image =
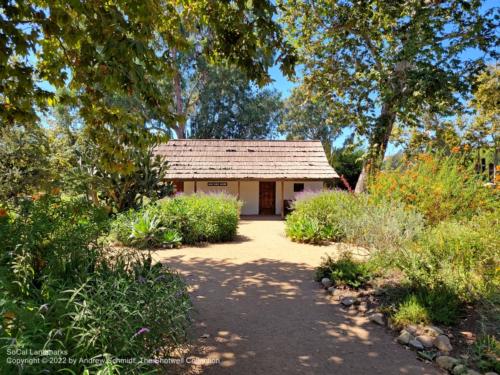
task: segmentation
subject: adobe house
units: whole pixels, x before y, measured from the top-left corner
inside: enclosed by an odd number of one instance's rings
[[[304,191],[322,191],[325,181],[338,178],[337,172],[329,165],[321,141],[245,140],[210,140],[184,139],[170,141],[157,147],[154,153],[165,157],[169,166],[166,179],[173,182],[177,191],[189,194],[199,192],[223,192],[237,196],[243,202],[242,215],[284,215],[283,205],[293,199],[297,193]]]

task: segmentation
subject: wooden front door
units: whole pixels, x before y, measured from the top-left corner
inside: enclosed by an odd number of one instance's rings
[[[276,185],[274,181],[259,181],[259,215],[275,215],[275,187]]]

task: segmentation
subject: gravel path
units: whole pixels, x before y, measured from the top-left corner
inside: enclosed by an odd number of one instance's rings
[[[195,323],[192,334],[194,342],[193,354],[202,359],[203,365],[185,367],[185,371],[209,374],[264,375],[285,374],[440,374],[433,366],[417,361],[414,353],[408,351],[394,342],[392,336],[381,327],[369,322],[364,318],[341,308],[339,304],[331,299],[312,281],[313,271],[324,254],[339,251],[336,246],[315,246],[292,243],[284,237],[284,222],[274,219],[255,219],[241,220],[238,238],[231,243],[158,251],[156,257],[182,273],[191,287],[195,311],[194,315]],[[219,363],[208,365],[210,361]]]

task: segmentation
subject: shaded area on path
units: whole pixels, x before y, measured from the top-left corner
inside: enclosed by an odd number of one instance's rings
[[[353,311],[342,309],[339,304],[328,297],[312,279],[314,267],[318,262],[325,249],[304,245],[292,244],[289,249],[275,248],[284,245],[280,231],[266,237],[265,231],[282,229],[282,222],[275,223],[262,221],[246,223],[241,229],[241,240],[231,243],[212,245],[201,248],[185,248],[169,251],[162,251],[158,256],[164,263],[181,272],[192,289],[191,294],[195,310],[193,315],[195,322],[192,334],[195,345],[193,355],[203,358],[220,360],[219,364],[189,368],[207,374],[347,374],[439,374],[438,370],[431,366],[417,361],[413,352],[407,351],[393,341],[392,336],[381,327],[375,325]],[[301,255],[306,262],[297,262]],[[255,238],[260,231],[263,235]]]

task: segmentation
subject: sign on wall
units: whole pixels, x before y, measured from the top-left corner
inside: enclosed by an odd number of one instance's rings
[[[208,182],[208,186],[227,186],[227,182]]]

